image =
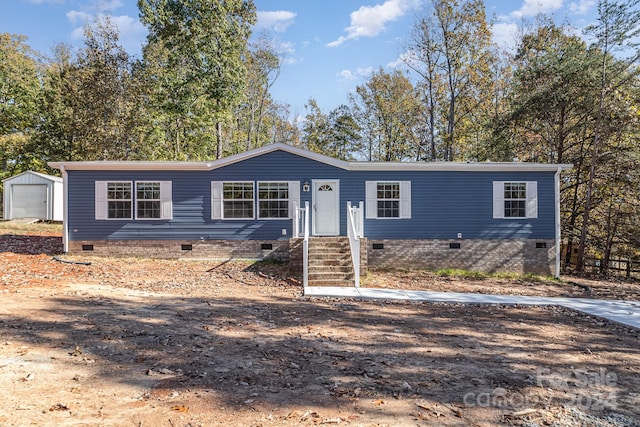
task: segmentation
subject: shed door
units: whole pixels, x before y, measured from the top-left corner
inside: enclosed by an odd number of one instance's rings
[[[11,187],[12,191],[11,206],[11,215],[12,219],[21,218],[30,218],[47,219],[47,185],[39,184],[13,184]]]

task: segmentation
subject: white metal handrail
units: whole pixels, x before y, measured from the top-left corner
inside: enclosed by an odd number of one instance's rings
[[[306,201],[304,211],[303,239],[303,286],[306,288],[308,285],[308,269],[309,247],[309,203],[310,202]]]
[[[293,233],[293,237],[297,238],[302,237],[303,239],[303,285],[306,289],[308,285],[308,262],[309,240],[309,202],[306,200],[304,208],[298,208],[294,201],[294,207]]]
[[[347,232],[349,240],[352,261],[354,272],[354,276],[355,287],[360,287],[360,240],[364,236],[363,229],[364,222],[363,221],[363,202],[361,201],[358,207],[352,207],[351,202],[347,201]]]
[[[300,208],[298,208],[297,202],[293,202],[293,216],[292,233],[292,237],[295,238],[301,237],[299,236],[300,222]]]

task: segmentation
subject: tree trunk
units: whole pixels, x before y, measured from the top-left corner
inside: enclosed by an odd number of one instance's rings
[[[216,121],[216,159],[220,159],[222,156],[222,146],[223,142],[222,135],[222,125],[220,121]]]
[[[604,111],[604,99],[606,88],[606,69],[608,50],[608,31],[606,31],[604,37],[605,45],[603,46],[601,70],[601,82],[597,116],[593,141],[591,149],[591,164],[587,188],[583,217],[576,270],[581,273],[584,269],[584,259],[588,227],[590,217],[593,191],[596,174],[596,165],[598,161],[599,152],[599,148]],[[607,26],[604,30],[608,30]]]

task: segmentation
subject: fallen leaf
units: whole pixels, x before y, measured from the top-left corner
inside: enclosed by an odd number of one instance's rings
[[[66,405],[59,403],[57,403],[49,408],[49,411],[62,411],[69,410],[69,407]]]
[[[171,410],[185,413],[189,411],[189,408],[188,408],[183,405],[175,405],[171,407]]]

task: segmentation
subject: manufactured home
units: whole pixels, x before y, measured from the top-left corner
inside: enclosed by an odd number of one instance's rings
[[[361,271],[367,267],[454,268],[492,272],[513,272],[558,275],[560,231],[559,186],[561,172],[572,165],[522,163],[388,162],[348,162],[292,146],[277,143],[210,162],[132,162],[128,161],[54,162],[49,165],[62,171],[65,191],[64,246],[67,253],[180,258],[254,259],[275,258],[296,263],[313,264],[314,254],[305,253],[307,246],[324,242],[359,255],[350,259]]]

